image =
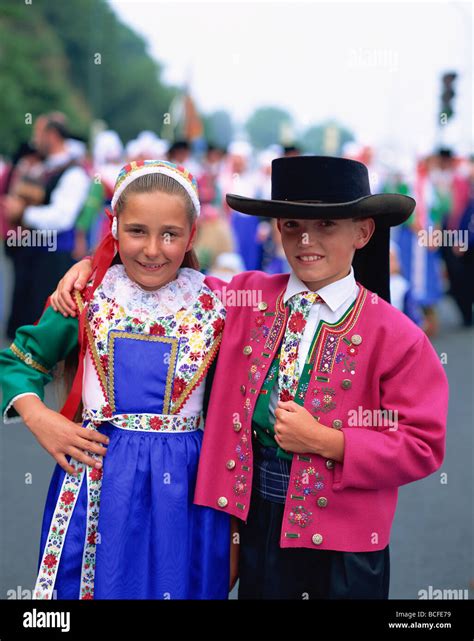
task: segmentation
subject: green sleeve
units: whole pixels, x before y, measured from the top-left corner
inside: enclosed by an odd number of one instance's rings
[[[87,232],[91,227],[101,210],[104,202],[104,191],[103,184],[92,179],[86,201],[80,213],[76,222],[76,228],[81,231]]]
[[[78,344],[78,318],[66,317],[54,311],[52,307],[48,307],[36,325],[26,325],[18,329],[14,340],[10,347],[0,352],[0,382],[2,389],[2,403],[1,410],[5,422],[18,417],[17,413],[11,405],[13,399],[22,394],[34,393],[43,401],[45,385],[52,380],[53,376],[51,371],[56,364],[65,359]]]

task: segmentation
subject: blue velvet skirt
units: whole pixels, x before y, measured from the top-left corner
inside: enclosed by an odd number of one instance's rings
[[[83,466],[93,478],[101,477],[100,500],[98,504],[96,483],[85,475],[77,490],[74,505],[71,494],[63,484],[66,473],[56,465],[48,494],[42,528],[40,566],[43,586],[48,580],[58,599],[228,599],[230,524],[228,515],[193,503],[198,462],[203,434],[201,430],[170,433],[121,429],[105,422],[98,430],[110,438],[102,474]],[[91,506],[98,505],[96,526],[91,523]],[[61,533],[60,543],[51,547],[51,538],[57,532]]]

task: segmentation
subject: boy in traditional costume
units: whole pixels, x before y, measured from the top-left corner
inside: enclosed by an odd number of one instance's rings
[[[329,157],[299,157],[273,161],[271,201],[227,195],[229,206],[244,213],[277,218],[291,274],[270,276],[251,271],[235,277],[230,285],[237,290],[257,289],[261,301],[258,307],[229,308],[212,390],[195,498],[196,503],[216,508],[242,519],[240,530],[239,598],[389,598],[389,536],[397,500],[398,487],[429,475],[439,468],[444,456],[448,390],[446,376],[437,355],[426,336],[411,320],[389,304],[389,228],[406,220],[416,204],[410,197],[394,194],[371,195],[366,167],[359,162]]]

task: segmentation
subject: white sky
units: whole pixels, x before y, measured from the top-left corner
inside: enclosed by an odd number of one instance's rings
[[[191,2],[152,0],[108,0],[120,19],[146,38],[151,54],[165,66],[164,81],[182,85],[190,78],[192,93],[199,108],[206,112],[223,108],[229,111],[237,122],[243,123],[257,106],[272,105],[287,108],[300,128],[332,118],[352,129],[361,142],[382,144],[403,151],[429,152],[435,143],[441,72],[458,70],[456,117],[444,130],[444,142],[461,152],[470,152],[472,140],[472,4],[465,2],[276,2],[272,1],[242,2]]]

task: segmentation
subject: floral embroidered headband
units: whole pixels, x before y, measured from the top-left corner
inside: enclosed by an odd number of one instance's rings
[[[126,187],[136,179],[142,176],[150,174],[164,174],[176,180],[186,191],[190,197],[196,211],[198,217],[200,213],[200,204],[198,194],[198,188],[196,178],[182,166],[163,160],[144,160],[142,161],[134,161],[124,166],[121,170],[117,178],[115,185],[114,194],[111,203],[113,211],[120,196]]]

